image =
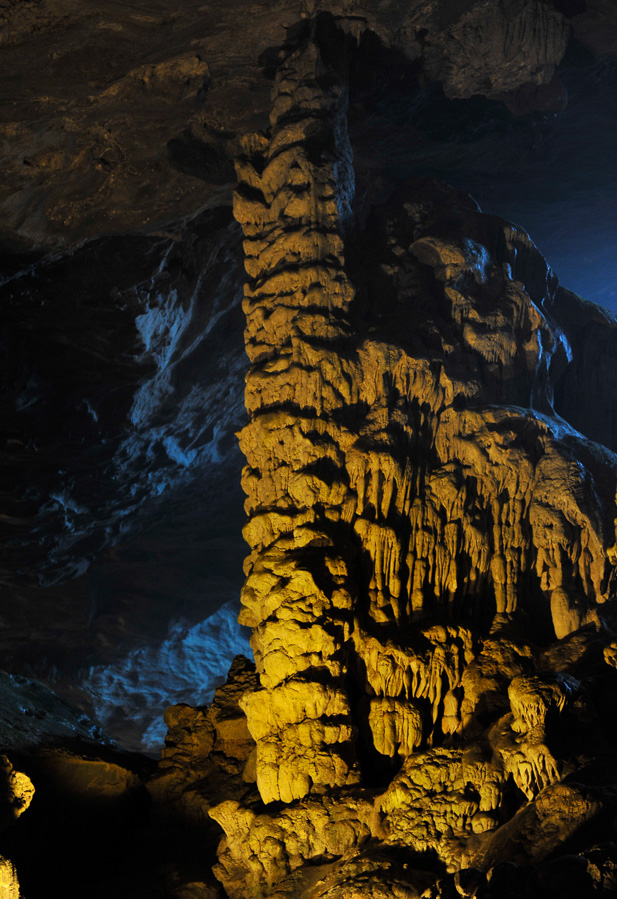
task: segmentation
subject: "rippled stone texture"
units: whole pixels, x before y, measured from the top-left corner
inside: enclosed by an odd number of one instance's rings
[[[472,199],[438,182],[410,181],[368,217],[364,233],[350,226],[353,178],[345,118],[346,43],[322,22],[283,62],[276,75],[270,133],[245,138],[234,210],[243,229],[248,283],[245,291],[248,425],[241,432],[249,546],[240,620],[250,627],[260,687],[239,700],[256,746],[256,781],[264,810],[228,800],[210,812],[226,831],[216,871],[230,897],[283,895],[272,886],[311,863],[359,855],[372,839],[392,851],[432,854],[451,873],[519,860],[508,841],[529,840],[529,860],[540,862],[583,823],[597,819],[606,805],[590,788],[561,783],[578,752],[562,736],[586,703],[578,673],[581,651],[564,649],[559,665],[549,663],[538,647],[580,638],[589,650],[612,639],[599,613],[613,596],[617,468],[614,457],[566,423],[578,406],[562,394],[559,418],[552,406],[574,354],[565,334],[586,310],[562,290],[524,231],[480,211]],[[548,815],[561,822],[532,851],[533,835]]]
[[[19,429],[7,446],[11,471],[26,474],[9,507],[26,516],[9,524],[25,533],[31,515],[37,517],[35,539],[8,552],[30,574],[84,571],[90,558],[117,539],[186,468],[175,504],[190,527],[167,542],[143,540],[181,568],[186,545],[210,568],[196,541],[207,520],[223,525],[216,503],[235,479],[214,465],[229,459],[240,367],[231,349],[238,267],[234,250],[239,231],[225,210],[234,154],[240,179],[234,211],[244,233],[248,424],[241,431],[249,545],[241,620],[252,629],[256,669],[240,658],[209,708],[177,705],[167,712],[168,738],[156,776],[137,759],[78,745],[37,752],[22,770],[37,783],[33,808],[7,833],[34,832],[41,854],[33,861],[24,837],[8,852],[31,899],[61,867],[70,874],[66,895],[168,895],[174,899],[221,896],[211,879],[214,840],[225,830],[214,871],[230,897],[401,897],[609,895],[615,891],[616,646],[614,625],[616,483],[615,449],[613,321],[562,290],[523,231],[479,212],[474,201],[440,183],[406,179],[448,116],[478,107],[501,128],[498,98],[517,113],[560,110],[566,94],[553,70],[567,47],[569,16],[582,40],[599,45],[587,13],[594,9],[613,22],[607,2],[528,0],[281,2],[258,5],[187,1],[171,12],[165,0],[145,0],[138,10],[113,3],[8,2],[1,7],[3,60],[24,97],[2,115],[8,174],[0,195],[2,248],[71,246],[88,236],[177,222],[161,235],[102,242],[127,254],[125,287],[98,278],[102,257],[92,244],[73,256],[70,271],[98,270],[53,305],[29,294],[38,281],[17,273],[8,304],[22,345],[67,314],[71,322],[40,342],[77,366],[50,364],[50,383],[71,415],[82,406],[70,466],[58,406],[47,402],[42,432],[54,438],[42,474],[64,485],[51,506],[34,503],[40,475]],[[115,608],[122,623],[145,607],[110,584],[111,608],[97,595],[89,624],[111,654],[118,649],[105,619]],[[150,716],[147,685],[161,676],[156,654],[134,653],[120,669],[120,687],[135,680],[142,708]],[[107,428],[94,397],[104,370],[120,378],[125,404],[113,403]],[[21,344],[10,357],[34,424],[43,387],[23,374]],[[442,160],[472,151],[449,122]],[[197,632],[178,621],[163,644],[171,649],[176,635],[194,645]],[[426,133],[418,107],[438,100],[444,101]],[[173,582],[174,614],[181,614],[187,572]],[[525,167],[514,142],[499,171]],[[112,684],[99,664],[90,671],[89,689]],[[31,654],[30,631],[12,602],[25,652]],[[140,367],[136,324],[152,376]],[[350,132],[363,159],[354,174]],[[2,888],[17,889],[8,862]],[[151,258],[137,277],[134,256]],[[32,271],[57,271],[48,259]]]
[[[337,352],[347,333],[344,317],[354,294],[344,268],[342,231],[352,195],[351,155],[345,131],[345,90],[335,71],[323,58],[316,42],[310,41],[290,56],[278,73],[270,142],[248,137],[238,169],[241,182],[234,208],[245,234],[246,267],[251,279],[245,291],[246,347],[253,365],[248,373],[245,400],[251,419],[240,438],[248,463],[242,476],[249,518],[244,534],[254,551],[246,564],[248,577],[243,592],[241,622],[253,627],[253,646],[262,689],[244,701],[250,730],[257,741],[257,783],[265,801],[299,799],[315,788],[357,782],[358,774],[351,748],[354,735],[345,685],[342,647],[350,633],[354,586],[350,574],[351,535],[341,523],[340,508],[346,497],[337,415],[345,406],[345,361]]]

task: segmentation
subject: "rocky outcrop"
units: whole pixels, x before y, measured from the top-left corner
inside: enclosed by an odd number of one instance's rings
[[[611,772],[616,761],[615,727],[606,727],[587,698],[593,689],[598,697],[614,687],[614,671],[602,662],[602,647],[608,647],[607,634],[585,627],[544,653],[513,637],[510,627],[508,636],[497,630],[485,643],[486,654],[510,688],[495,694],[493,678],[473,676],[470,670],[487,667],[480,658],[467,669],[479,701],[469,734],[434,747],[424,746],[404,757],[399,771],[385,788],[352,787],[281,806],[267,808],[228,800],[212,810],[211,815],[226,830],[215,872],[231,898],[262,897],[385,896],[396,887],[395,895],[437,897],[514,895],[524,885],[533,896],[545,888],[550,896],[574,895],[557,873],[556,858],[582,891],[609,896],[614,883],[615,860],[613,816],[617,807]],[[594,763],[589,768],[589,747],[594,746]],[[537,673],[520,676],[521,667]],[[560,675],[554,673],[558,656]]]
[[[19,883],[15,869],[13,865],[9,860],[2,858],[0,861],[0,894],[5,899],[20,899]]]
[[[0,624],[3,665],[15,674],[43,678],[101,722],[127,748],[158,750],[164,735],[163,710],[175,700],[196,703],[211,693],[242,646],[240,629],[235,622],[242,577],[243,495],[239,484],[242,459],[234,434],[244,421],[243,386],[246,366],[242,336],[241,234],[228,207],[203,211],[164,235],[104,237],[85,245],[67,257],[47,259],[5,281],[2,287],[3,330],[1,338],[5,474],[1,523],[0,592],[5,613]],[[211,633],[219,633],[211,653],[211,688],[200,660]]]
[[[153,800],[158,817],[202,826],[211,823],[208,815],[210,808],[223,800],[235,797],[246,799],[251,792],[250,786],[255,780],[255,742],[248,730],[245,715],[240,706],[244,696],[256,691],[257,683],[253,664],[239,655],[232,664],[226,684],[217,688],[212,704],[208,707],[194,708],[184,705],[170,707],[164,715],[168,732],[156,775],[148,781],[148,790]]]
[[[494,3],[487,0],[445,5],[423,0],[411,5],[404,0],[285,0],[274,5],[246,7],[242,2],[196,4],[183,2],[171,12],[154,4],[138,11],[103,0],[92,7],[73,0],[51,3],[46,0],[7,0],[0,9],[0,56],[14,86],[2,103],[2,126],[5,177],[0,192],[1,242],[14,249],[74,245],[87,237],[153,227],[192,213],[206,202],[228,202],[234,179],[232,160],[242,133],[267,125],[269,84],[262,74],[270,69],[287,34],[292,41],[303,21],[320,13],[336,18],[357,40],[368,34],[398,57],[418,65],[423,81],[441,81],[450,97],[495,96],[529,86],[537,90],[549,81],[566,48],[570,24],[555,4],[533,0],[517,3]],[[543,104],[533,94],[522,104],[525,112]]]
[[[246,267],[251,279],[245,291],[246,343],[252,366],[247,376],[246,405],[252,419],[239,438],[248,463],[242,475],[249,520],[243,532],[253,551],[246,564],[247,579],[243,592],[241,622],[254,628],[252,642],[262,690],[243,700],[249,728],[257,743],[256,773],[258,788],[265,801],[300,799],[314,789],[354,783],[359,779],[352,748],[354,734],[341,647],[349,637],[355,587],[350,569],[351,533],[342,525],[340,512],[348,491],[343,478],[339,415],[349,400],[351,368],[339,349],[346,336],[345,316],[354,294],[343,261],[343,231],[353,190],[350,152],[345,129],[345,89],[334,67],[324,58],[314,40],[292,53],[277,76],[271,139],[248,138],[238,168],[241,183],[233,209],[245,232]]]
[[[570,33],[569,23],[559,10],[537,0],[525,0],[519,3],[503,3],[483,2],[456,4],[444,4],[427,2],[415,3],[404,18],[402,42],[417,46],[425,77],[442,82],[447,95],[453,97],[468,97],[479,93],[503,98],[503,94],[514,94],[522,86],[549,84],[555,67],[564,54]],[[526,44],[527,51],[524,57],[512,50]]]
[[[568,351],[567,364],[555,387],[555,409],[581,433],[615,452],[617,448],[617,424],[615,406],[612,398],[617,385],[617,371],[615,365],[617,338],[617,322],[609,311],[590,303],[584,303],[578,296],[560,287],[550,308],[550,313],[557,323],[567,343]]]
[[[401,180],[420,165],[476,187],[481,172],[491,172],[491,191],[537,161],[537,136],[554,146],[585,147],[567,171],[585,171],[587,134],[598,120],[610,138],[601,104],[611,98],[610,66],[590,64],[583,74],[595,102],[570,91],[571,119],[513,118],[494,99],[501,97],[519,112],[558,109],[549,102],[559,78],[583,78],[571,42],[564,58],[569,21],[582,12],[577,4],[531,0],[519,3],[441,3],[394,0],[286,0],[268,5],[180,3],[171,13],[155,3],[137,11],[103,0],[95,4],[6,1],[0,7],[0,61],[10,75],[0,106],[4,179],[0,189],[1,299],[6,321],[2,337],[6,487],[2,501],[3,550],[0,564],[5,615],[0,632],[10,670],[48,679],[101,718],[118,739],[134,748],[154,748],[162,738],[161,710],[171,702],[203,702],[191,673],[161,687],[165,670],[189,670],[182,656],[182,634],[224,605],[234,613],[240,584],[241,460],[232,433],[242,425],[242,343],[235,299],[240,295],[239,228],[229,221],[234,165],[243,134],[269,125],[271,78],[315,21],[350,58],[350,118],[362,212],[386,191],[383,175]],[[548,152],[542,183],[559,183],[568,194],[580,195]],[[152,687],[146,694],[133,686],[137,668],[149,665]],[[234,648],[222,657],[212,683],[226,670]],[[586,398],[569,381],[580,412]],[[596,387],[610,366],[607,361],[594,377]],[[534,108],[533,95],[549,91]]]
[[[0,828],[4,829],[5,826],[20,817],[30,806],[35,791],[31,779],[24,773],[15,769],[8,757],[3,755],[0,759],[0,799],[1,807]]]

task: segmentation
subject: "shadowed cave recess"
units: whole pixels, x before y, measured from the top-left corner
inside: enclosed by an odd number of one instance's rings
[[[4,181],[0,189],[0,285],[3,394],[0,727],[0,897],[38,899],[60,883],[63,896],[153,899],[423,899],[615,896],[617,892],[617,337],[614,246],[617,55],[617,13],[609,0],[294,0],[115,4],[61,0],[0,3],[1,117]]]

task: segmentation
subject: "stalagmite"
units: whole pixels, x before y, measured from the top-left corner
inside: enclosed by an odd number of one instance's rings
[[[614,0],[306,0],[146,3],[3,0],[0,4],[0,57],[3,61],[0,269],[4,479],[0,495],[3,666],[0,676],[0,899],[72,897],[132,899],[610,899],[617,890],[617,317],[562,287],[529,236],[444,181],[468,186],[489,207],[533,222],[559,273],[614,303],[610,266],[617,73],[617,7]],[[42,678],[95,714],[99,724],[30,678]],[[158,761],[136,750],[157,747],[164,704],[166,741]]]
[[[313,790],[356,782],[359,776],[353,758],[354,729],[344,682],[344,644],[348,638],[354,586],[346,558],[353,554],[351,541],[337,528],[338,510],[347,503],[348,488],[340,430],[334,414],[350,401],[346,386],[357,380],[339,347],[346,334],[344,319],[354,292],[343,268],[343,231],[353,184],[344,181],[351,173],[345,126],[346,91],[338,73],[325,60],[316,42],[311,40],[290,55],[276,76],[270,138],[248,137],[238,164],[239,185],[234,208],[245,234],[246,269],[250,277],[244,303],[247,318],[246,347],[253,364],[246,381],[246,404],[252,418],[239,438],[248,461],[243,478],[250,520],[244,533],[252,548],[243,598],[242,620],[254,628],[252,642],[262,689],[244,703],[249,728],[257,743],[256,782],[264,801],[300,799]]]

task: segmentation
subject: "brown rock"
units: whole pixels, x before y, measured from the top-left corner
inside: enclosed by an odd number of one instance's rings
[[[0,200],[5,236],[20,247],[70,245],[101,233],[122,233],[133,228],[156,228],[209,202],[229,201],[233,178],[232,161],[240,137],[249,130],[267,127],[270,83],[263,74],[286,55],[286,34],[292,39],[304,20],[324,13],[354,43],[371,34],[384,46],[418,65],[425,81],[440,80],[449,96],[466,97],[479,93],[495,97],[519,87],[543,88],[563,55],[569,32],[568,20],[549,3],[532,0],[516,3],[495,3],[483,0],[457,4],[395,0],[290,0],[264,6],[234,2],[183,3],[172,11],[153,2],[137,10],[104,0],[95,4],[68,0],[7,0],[0,10],[0,62],[11,86],[0,109],[5,171]],[[578,36],[603,50],[612,24],[609,0],[595,0],[592,16],[576,15],[572,21]],[[282,114],[293,99],[282,93],[276,110]],[[278,199],[293,211],[293,196]],[[312,108],[308,91],[302,101],[309,112]]]
[[[157,773],[146,783],[158,817],[177,819],[185,825],[193,824],[210,826],[209,808],[226,797],[235,795],[242,796],[247,792],[247,783],[255,781],[255,742],[248,731],[246,717],[241,707],[244,696],[256,689],[254,665],[242,656],[237,656],[232,663],[226,683],[216,689],[212,704],[208,707],[192,708],[184,704],[170,707],[164,715],[168,730]]]
[[[453,97],[468,97],[477,93],[498,94],[504,90],[512,90],[530,81],[529,72],[533,69],[533,83],[540,84],[550,81],[554,65],[561,60],[569,35],[569,25],[564,16],[547,4],[531,0],[514,3],[494,3],[486,1],[459,4],[419,3],[407,14],[403,27],[408,46],[415,39],[422,57],[423,66],[429,78],[443,81],[445,93]],[[524,39],[527,47],[525,58],[511,49],[520,46]],[[500,65],[494,66],[496,58],[500,59]]]

